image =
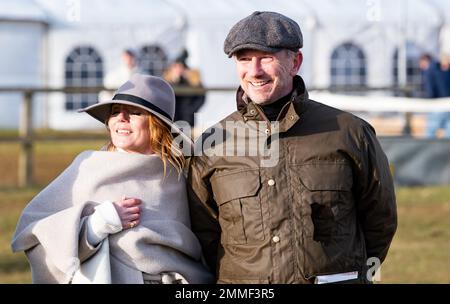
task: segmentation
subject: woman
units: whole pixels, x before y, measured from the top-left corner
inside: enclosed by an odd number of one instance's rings
[[[203,265],[200,244],[190,229],[189,213],[184,179],[182,172],[185,161],[182,153],[173,143],[171,129],[183,134],[173,123],[175,100],[174,92],[168,83],[157,77],[134,74],[131,79],[119,88],[112,100],[101,102],[81,110],[86,112],[107,126],[111,140],[105,151],[86,151],[80,154],[67,169],[33,199],[24,210],[18,223],[12,244],[13,251],[25,251],[31,266],[33,283],[209,283],[213,278]]]

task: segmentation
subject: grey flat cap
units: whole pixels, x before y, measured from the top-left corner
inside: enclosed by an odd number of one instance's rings
[[[284,49],[295,51],[303,47],[303,37],[299,25],[293,20],[281,14],[274,12],[262,12],[256,11],[249,16],[241,20],[233,26],[224,42],[224,52],[231,58],[235,52],[244,49],[252,49],[274,53]]]

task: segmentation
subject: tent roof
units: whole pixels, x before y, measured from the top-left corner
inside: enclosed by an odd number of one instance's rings
[[[302,25],[309,18],[318,19],[319,23],[325,25],[351,26],[368,24],[378,20],[380,26],[402,26],[405,20],[409,23],[436,26],[440,24],[443,15],[447,14],[450,21],[450,4],[448,0],[402,0],[398,1],[388,0],[369,1],[359,0],[299,0],[295,1],[289,0],[270,1],[254,0],[218,0],[214,1],[194,0],[165,0],[179,9],[190,19],[199,22],[206,19],[221,22],[228,20],[235,22],[257,10],[263,11],[265,10],[276,11],[291,17]],[[370,19],[378,14],[379,20]]]
[[[444,19],[447,24],[450,24],[450,1],[446,0],[428,0],[428,5],[434,8]]]
[[[197,0],[166,0],[183,12],[190,23],[200,23],[206,22],[210,24],[215,22],[220,23],[224,23],[226,28],[232,24],[256,11],[275,11],[287,15],[302,25],[303,22],[314,17],[314,12],[309,8],[309,4],[302,0],[293,1],[291,0],[266,1],[256,0],[228,0],[224,1],[220,0],[211,1]]]
[[[207,17],[213,19],[225,17],[231,17],[238,16],[238,18],[244,17],[255,11],[275,11],[289,15],[289,13],[297,15],[305,15],[312,12],[305,0],[295,1],[284,0],[272,1],[250,0],[243,1],[241,0],[214,1],[194,0],[187,1],[181,0],[167,0],[167,2],[182,9],[189,14],[195,16]]]
[[[79,3],[78,7],[71,3],[66,1],[44,0],[35,0],[48,11],[54,23],[65,23],[69,21],[68,16],[71,9],[74,13],[79,12],[79,19],[72,23],[77,23],[82,26],[87,25],[107,25],[134,24],[141,24],[145,25],[162,23],[163,24],[179,22],[181,14],[165,0],[130,0],[126,1],[120,0],[78,0],[73,3]]]
[[[431,26],[439,25],[445,17],[450,23],[450,2],[446,0],[402,0],[398,1],[388,0],[369,1],[359,0],[280,0],[276,1],[252,0],[217,0],[213,1],[197,0],[127,0],[78,0],[80,13],[80,22],[84,23],[103,24],[140,23],[145,24],[163,22],[171,20],[187,19],[189,23],[201,24],[207,21],[209,25],[215,23],[232,24],[257,10],[264,11],[276,11],[287,15],[294,19],[303,27],[313,19],[324,25],[354,26],[374,23],[370,16],[375,16],[379,12],[379,26],[401,26],[405,19],[410,23]],[[65,1],[43,0],[4,0],[0,9],[0,16],[8,14],[15,17],[23,15],[45,18],[45,14],[39,8],[36,2],[49,12],[56,21],[66,22],[69,10],[76,9],[71,2]]]
[[[47,23],[47,16],[40,6],[32,0],[2,0],[0,7],[0,20],[28,21],[34,21]]]
[[[375,23],[379,26],[401,26],[405,24],[421,24],[429,26],[437,26],[442,22],[440,13],[438,7],[444,4],[445,0],[437,7],[425,0],[402,0],[398,1],[386,0],[373,1],[351,0],[303,0],[313,8],[316,13],[321,24],[326,25],[353,26],[357,25]]]

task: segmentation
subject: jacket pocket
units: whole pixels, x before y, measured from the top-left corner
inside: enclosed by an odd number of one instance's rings
[[[302,190],[301,194],[303,204],[310,216],[305,215],[305,227],[302,239],[304,251],[304,272],[306,279],[321,274],[341,273],[358,270],[356,257],[361,253],[354,252],[356,227],[355,222],[356,216],[353,196],[352,192],[353,178],[351,167],[345,163],[315,163],[302,165],[298,168],[300,176]]]
[[[264,234],[261,204],[258,193],[261,186],[260,179],[259,169],[242,171],[242,170],[216,175],[211,178],[211,184],[216,202],[219,208],[219,221],[222,231],[221,243],[225,244],[248,244],[264,240]]]
[[[352,195],[351,191],[353,182],[352,172],[350,166],[344,163],[314,163],[300,166],[300,180],[305,189],[302,192],[302,200],[308,204],[310,208],[312,221],[314,226],[313,237],[315,241],[327,243],[333,235],[346,233],[338,227],[338,222],[347,217],[350,212],[354,209]]]

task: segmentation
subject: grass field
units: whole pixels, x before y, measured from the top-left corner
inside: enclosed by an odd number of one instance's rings
[[[399,224],[398,230],[387,258],[381,269],[381,283],[450,283],[450,187],[398,188],[397,193]],[[87,143],[81,142],[43,143],[37,144],[35,148],[35,180],[40,186],[24,189],[19,189],[14,186],[17,181],[17,156],[19,149],[18,144],[0,144],[0,168],[2,173],[0,177],[0,283],[30,283],[31,279],[28,264],[23,253],[12,254],[10,247],[10,242],[20,213],[29,200],[46,184],[61,172],[72,160],[76,154],[83,150],[90,149],[99,149],[105,142],[91,142]]]

